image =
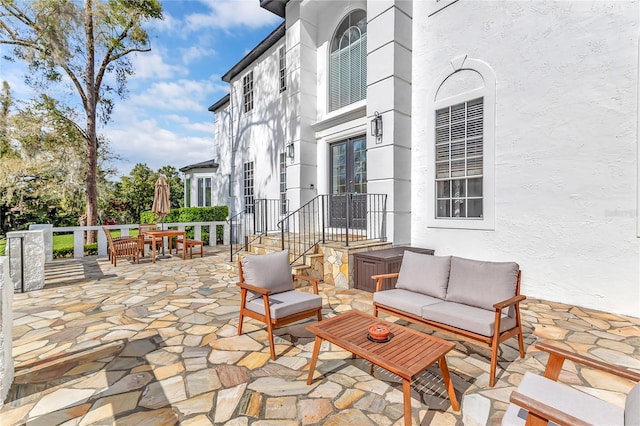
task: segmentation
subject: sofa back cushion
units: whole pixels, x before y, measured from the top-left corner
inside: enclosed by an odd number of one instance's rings
[[[294,286],[291,269],[289,262],[289,252],[285,250],[283,251],[263,255],[247,256],[242,257],[241,262],[244,281],[248,284],[271,290],[272,294],[275,294],[287,291],[294,290]],[[258,293],[251,293],[247,298],[251,299],[262,296]]]
[[[467,259],[451,256],[451,269],[446,297],[447,301],[455,302],[490,310],[494,310],[493,305],[498,302],[508,299],[516,295],[516,290],[519,267],[516,262],[490,262]]]
[[[396,286],[396,288],[403,289],[442,299],[446,297],[449,276],[451,256],[436,256],[417,253],[409,251],[405,251],[403,257]]]
[[[637,383],[632,389],[627,396],[624,413],[624,422],[625,426],[636,425],[640,425],[640,383]]]

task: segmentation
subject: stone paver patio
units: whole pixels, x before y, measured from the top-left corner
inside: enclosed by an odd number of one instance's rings
[[[47,265],[47,285],[44,290],[15,295],[13,337],[16,378],[0,415],[1,425],[196,425],[224,424],[229,425],[403,425],[402,395],[400,379],[376,367],[370,376],[370,364],[324,342],[312,386],[305,385],[314,338],[305,329],[306,321],[276,330],[278,360],[271,362],[265,328],[254,320],[245,320],[245,334],[237,336],[239,294],[226,247],[206,247],[204,257],[183,261],[174,257],[152,264],[148,258],[137,265],[122,261],[116,269],[105,259],[95,257],[57,261]],[[466,425],[500,424],[510,394],[526,371],[542,373],[547,357],[532,346],[540,338],[557,340],[561,346],[640,371],[640,319],[609,314],[556,303],[528,299],[523,305],[526,357],[519,360],[515,338],[502,347],[496,387],[488,388],[489,350],[460,340],[447,358],[462,410],[453,413],[436,366],[413,381],[413,424]],[[567,363],[560,380],[621,406],[631,383]],[[352,308],[372,313],[371,293],[321,284],[325,318]]]

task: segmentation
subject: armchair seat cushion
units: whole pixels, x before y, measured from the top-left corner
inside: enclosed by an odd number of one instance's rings
[[[314,294],[293,290],[276,294],[269,297],[270,315],[272,319],[278,319],[307,310],[320,308],[322,305],[322,297]],[[247,301],[246,306],[249,310],[253,311],[261,315],[265,315],[265,311],[263,298],[261,297]]]
[[[440,299],[422,294],[413,292],[409,290],[396,288],[396,289],[375,292],[373,295],[373,302],[395,309],[400,310],[419,317],[422,315],[422,310],[424,306],[436,304],[443,302]],[[405,252],[406,256],[409,252]]]
[[[547,378],[527,372],[524,376],[518,388],[519,393],[539,401],[544,404],[557,409],[572,416],[594,425],[624,425],[624,409],[611,404],[593,396]],[[506,411],[502,421],[502,426],[520,426],[526,423],[527,411],[512,403]]]
[[[441,302],[441,303],[424,306],[421,311],[422,318],[451,326],[485,336],[490,337],[494,335],[495,323],[495,310],[488,310],[459,303],[449,302]],[[500,332],[506,331],[516,327],[517,323],[515,318],[509,316],[503,312],[500,321]]]

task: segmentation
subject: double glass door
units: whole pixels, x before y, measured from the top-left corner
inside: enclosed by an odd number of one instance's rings
[[[366,228],[366,201],[367,183],[366,160],[366,136],[362,135],[335,143],[330,146],[331,169],[330,174],[331,183],[330,220],[331,226],[357,228]]]

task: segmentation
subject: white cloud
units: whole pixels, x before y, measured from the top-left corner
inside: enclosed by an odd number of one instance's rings
[[[136,105],[152,108],[165,109],[175,111],[199,111],[206,110],[212,94],[217,93],[223,93],[228,90],[227,85],[220,81],[218,77],[212,77],[211,79],[201,80],[194,80],[182,79],[175,81],[165,81],[152,84],[147,90],[130,97],[130,102]]]
[[[195,45],[187,48],[181,49],[182,57],[182,62],[187,65],[196,60],[204,57],[213,56],[216,54],[216,50]]]
[[[228,30],[235,27],[245,27],[253,29],[259,28],[277,23],[281,18],[266,10],[260,7],[260,2],[256,0],[218,0],[204,3],[211,11],[206,14],[193,14],[186,17],[187,25],[191,31],[197,31],[209,28]]]
[[[154,119],[147,119],[137,120],[128,112],[129,119],[105,129],[105,133],[110,143],[111,151],[118,154],[122,160],[115,162],[114,166],[118,169],[118,176],[127,175],[136,163],[145,164],[154,170],[169,164],[178,169],[184,166],[213,158],[213,133],[209,136],[196,136],[179,131],[170,130]]]
[[[154,48],[151,52],[139,53],[130,58],[135,70],[134,79],[161,79],[174,78],[177,76],[181,76],[188,75],[189,71],[187,68],[179,65],[172,65],[165,62],[163,58],[169,55],[164,49]]]

